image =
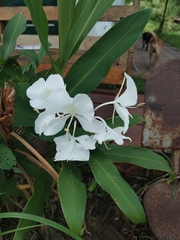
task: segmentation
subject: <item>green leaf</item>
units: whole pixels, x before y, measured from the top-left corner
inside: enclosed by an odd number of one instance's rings
[[[143,208],[137,196],[133,190],[123,178],[122,178],[117,169],[109,157],[107,157],[104,153],[99,150],[97,150],[92,153],[90,160],[88,162],[90,166],[94,176],[97,182],[101,187],[103,189],[111,195],[115,202],[125,215],[128,218],[133,222],[136,223],[141,223],[146,221],[146,220]]]
[[[31,59],[35,62],[37,68],[39,64],[38,54],[33,50],[21,50],[20,52],[19,50],[19,54],[22,56],[25,56]]]
[[[44,10],[42,4],[42,0],[24,0],[24,1],[28,8],[30,12],[32,21],[33,22],[35,26],[40,40],[42,45],[48,56],[55,72],[55,73],[59,73],[59,71],[51,55],[49,50],[48,35],[48,21]]]
[[[17,126],[34,126],[34,123],[37,117],[37,114],[29,104],[29,103],[20,99],[20,97],[17,97],[15,103],[15,109],[13,125],[14,127]]]
[[[34,178],[36,171],[37,173],[38,167],[38,166],[32,162],[23,155],[19,153],[16,153],[17,159],[18,159],[18,163],[22,164],[21,165],[32,179]],[[20,142],[18,146],[18,144],[16,144],[16,147],[21,148],[23,151],[24,149],[22,149],[22,144]]]
[[[147,149],[139,147],[129,146],[118,146],[111,144],[112,145],[107,145],[110,150],[103,146],[101,146],[101,150],[114,162],[121,162],[134,164],[142,167],[148,169],[166,171],[164,172],[172,173],[172,171],[167,161],[161,156]]]
[[[27,88],[31,85],[29,83],[25,82],[18,82],[16,86],[16,92],[19,97],[23,100],[27,102],[28,100],[28,96],[27,98],[26,92]]]
[[[17,183],[17,179],[14,177],[12,177],[8,179],[5,179],[5,181],[1,182],[0,187],[0,191],[4,193],[1,197],[1,198],[3,202],[8,204],[11,208],[14,203],[11,201],[10,197],[14,199],[16,201],[18,201],[18,197],[22,196],[22,192],[18,189],[16,185]]]
[[[21,80],[22,76],[21,66],[19,64],[16,60],[12,58],[8,58],[8,59],[3,67],[3,70],[6,74],[7,75],[6,78],[8,78],[8,82],[11,77],[12,80],[16,79]]]
[[[87,93],[89,92],[99,85],[99,84],[105,77],[109,71],[113,63],[117,58],[123,54],[134,44],[141,34],[149,18],[151,13],[151,9],[146,9],[130,15],[122,20],[114,26],[104,35],[83,55],[75,62],[67,74],[64,80],[67,85],[67,90],[71,96],[75,96],[78,93]]]
[[[107,1],[101,0],[93,0],[89,1],[79,0],[76,6],[74,14],[72,19],[70,28],[69,33],[67,45],[67,54],[68,58],[74,54],[78,49],[81,43],[87,35],[91,29],[99,19],[108,9],[112,4],[115,0],[105,0]]]
[[[13,153],[10,148],[9,148],[5,145],[0,143],[0,169],[9,170],[11,170],[16,164],[16,159]]]
[[[37,216],[42,216],[44,212],[44,203],[52,192],[52,185],[53,181],[51,176],[48,173],[41,169],[39,169],[36,173],[34,179],[33,187],[34,191],[33,195],[31,197],[27,203],[23,210],[23,213],[29,213],[33,214]],[[30,230],[31,229],[26,229],[22,231],[17,231],[13,239],[14,240],[23,240],[26,238],[25,237]],[[22,218],[19,222],[17,229],[20,228],[33,225],[34,223],[34,221],[23,219]]]
[[[124,123],[122,119],[118,116],[117,116],[115,117],[114,118],[114,123],[112,122],[112,118],[107,119],[106,121],[107,125],[111,128],[115,128],[120,126],[124,126]],[[143,117],[140,116],[135,114],[132,114],[132,117],[129,117],[129,128],[130,128],[136,125],[144,120]]]
[[[26,17],[22,14],[16,14],[8,23],[4,31],[3,38],[3,43],[1,49],[1,56],[3,59],[7,59],[12,52],[15,48],[17,39],[21,33],[22,34],[25,31],[26,27]]]
[[[0,213],[0,219],[7,218],[18,218],[25,219],[37,222],[39,222],[47,226],[49,226],[67,234],[68,235],[77,240],[83,240],[83,239],[74,233],[72,232],[67,228],[63,226],[62,225],[50,220],[43,217],[37,216],[32,214],[24,213],[10,212],[8,213]],[[0,236],[4,235],[4,233],[0,233]],[[14,230],[17,231],[17,229]]]
[[[79,235],[83,234],[82,233],[82,225],[84,217],[85,208],[86,202],[86,189],[85,184],[82,183],[80,178],[81,178],[80,170],[77,168],[74,162],[63,162],[63,166],[59,176],[57,184],[60,197],[60,201],[64,215],[64,216],[69,227],[72,231]]]
[[[67,43],[68,39],[68,35],[69,29],[73,14],[76,2],[75,0],[65,0],[67,1],[62,0],[58,0],[57,2],[58,10],[58,25],[59,43],[59,67],[62,68],[66,63],[67,56],[66,55],[66,51],[68,46]]]

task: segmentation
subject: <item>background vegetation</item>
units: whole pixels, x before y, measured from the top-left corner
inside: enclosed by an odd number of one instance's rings
[[[145,31],[153,31],[157,32],[160,26],[162,19],[165,6],[165,3],[167,3],[167,9],[166,11],[164,24],[162,30],[162,32],[158,34],[163,40],[165,42],[175,47],[180,48],[180,22],[175,24],[174,19],[175,18],[179,18],[180,21],[180,0],[140,0],[140,8],[142,9],[151,7],[153,10],[151,17],[145,28]],[[126,0],[127,5],[128,4],[132,4],[132,0]]]

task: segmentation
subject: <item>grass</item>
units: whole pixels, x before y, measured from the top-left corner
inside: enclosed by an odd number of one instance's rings
[[[174,23],[173,21],[173,17],[180,17],[180,5],[177,0],[169,0],[169,2],[167,8],[165,20],[163,28],[162,33],[158,35],[164,42],[170,44],[170,45],[180,49],[180,24]],[[163,9],[164,9],[164,2],[166,1],[158,0],[140,0],[140,9],[151,8],[153,9],[150,19],[146,25],[144,31],[154,31],[156,32],[159,27],[161,21]],[[132,0],[126,0],[127,4],[132,4]]]
[[[132,76],[132,78],[134,81],[136,85],[138,94],[144,94],[145,89],[145,85],[146,79],[144,78],[140,75],[134,75],[136,76]]]

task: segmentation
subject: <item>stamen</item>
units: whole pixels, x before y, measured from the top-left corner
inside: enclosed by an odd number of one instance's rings
[[[124,77],[122,84],[119,91],[117,95],[117,97],[119,97],[123,87],[124,87],[124,85],[126,78]]]
[[[109,147],[107,145],[105,141],[104,144],[107,150],[111,150],[111,148],[107,148]]]
[[[107,105],[114,104],[115,101],[110,101],[105,103],[104,103],[97,106],[94,110],[95,111],[100,108]]]

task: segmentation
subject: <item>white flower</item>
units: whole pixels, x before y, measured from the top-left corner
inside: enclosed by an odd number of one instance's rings
[[[126,90],[120,95],[122,88],[121,88],[119,93],[116,97],[114,101],[114,107],[119,116],[124,122],[124,128],[123,132],[124,134],[127,130],[129,125],[129,116],[131,116],[126,107],[130,107],[135,105],[137,102],[137,97],[138,97],[137,93],[137,89],[135,84],[133,80],[130,76],[125,73],[124,73],[126,80]]]
[[[27,90],[26,93],[27,95],[30,99],[30,105],[34,108],[39,109],[43,109],[46,107],[46,103],[47,99],[52,92],[57,90],[60,89],[65,89],[65,87],[63,79],[59,74],[53,74],[49,76],[46,81],[42,78],[41,78],[30,86]]]
[[[90,157],[90,151],[88,150],[92,150],[95,149],[95,141],[92,136],[84,135],[77,137],[71,136],[71,134],[69,133],[62,136],[58,137],[57,136],[54,140],[56,144],[56,148],[57,152],[55,156],[55,161],[60,161],[64,160],[73,161],[75,160],[80,161],[88,161]]]
[[[50,94],[46,102],[46,110],[42,113],[40,113],[35,123],[35,129],[36,133],[41,134],[42,132],[46,135],[53,135],[57,133],[62,130],[68,118],[70,118],[67,128],[68,131],[74,117],[78,120],[84,130],[89,132],[93,132],[93,133],[101,131],[103,128],[103,124],[99,121],[94,118],[94,109],[93,104],[91,100],[88,95],[84,94],[78,94],[73,98],[70,97],[66,90],[60,89]]]
[[[131,142],[131,139],[130,138],[123,135],[122,134],[122,133],[124,129],[123,127],[117,127],[113,129],[111,128],[102,120],[104,123],[104,127],[103,131],[99,133],[95,133],[94,135],[94,139],[100,144],[101,144],[106,141],[114,141],[116,144],[121,145],[124,143],[123,139],[129,139]]]

